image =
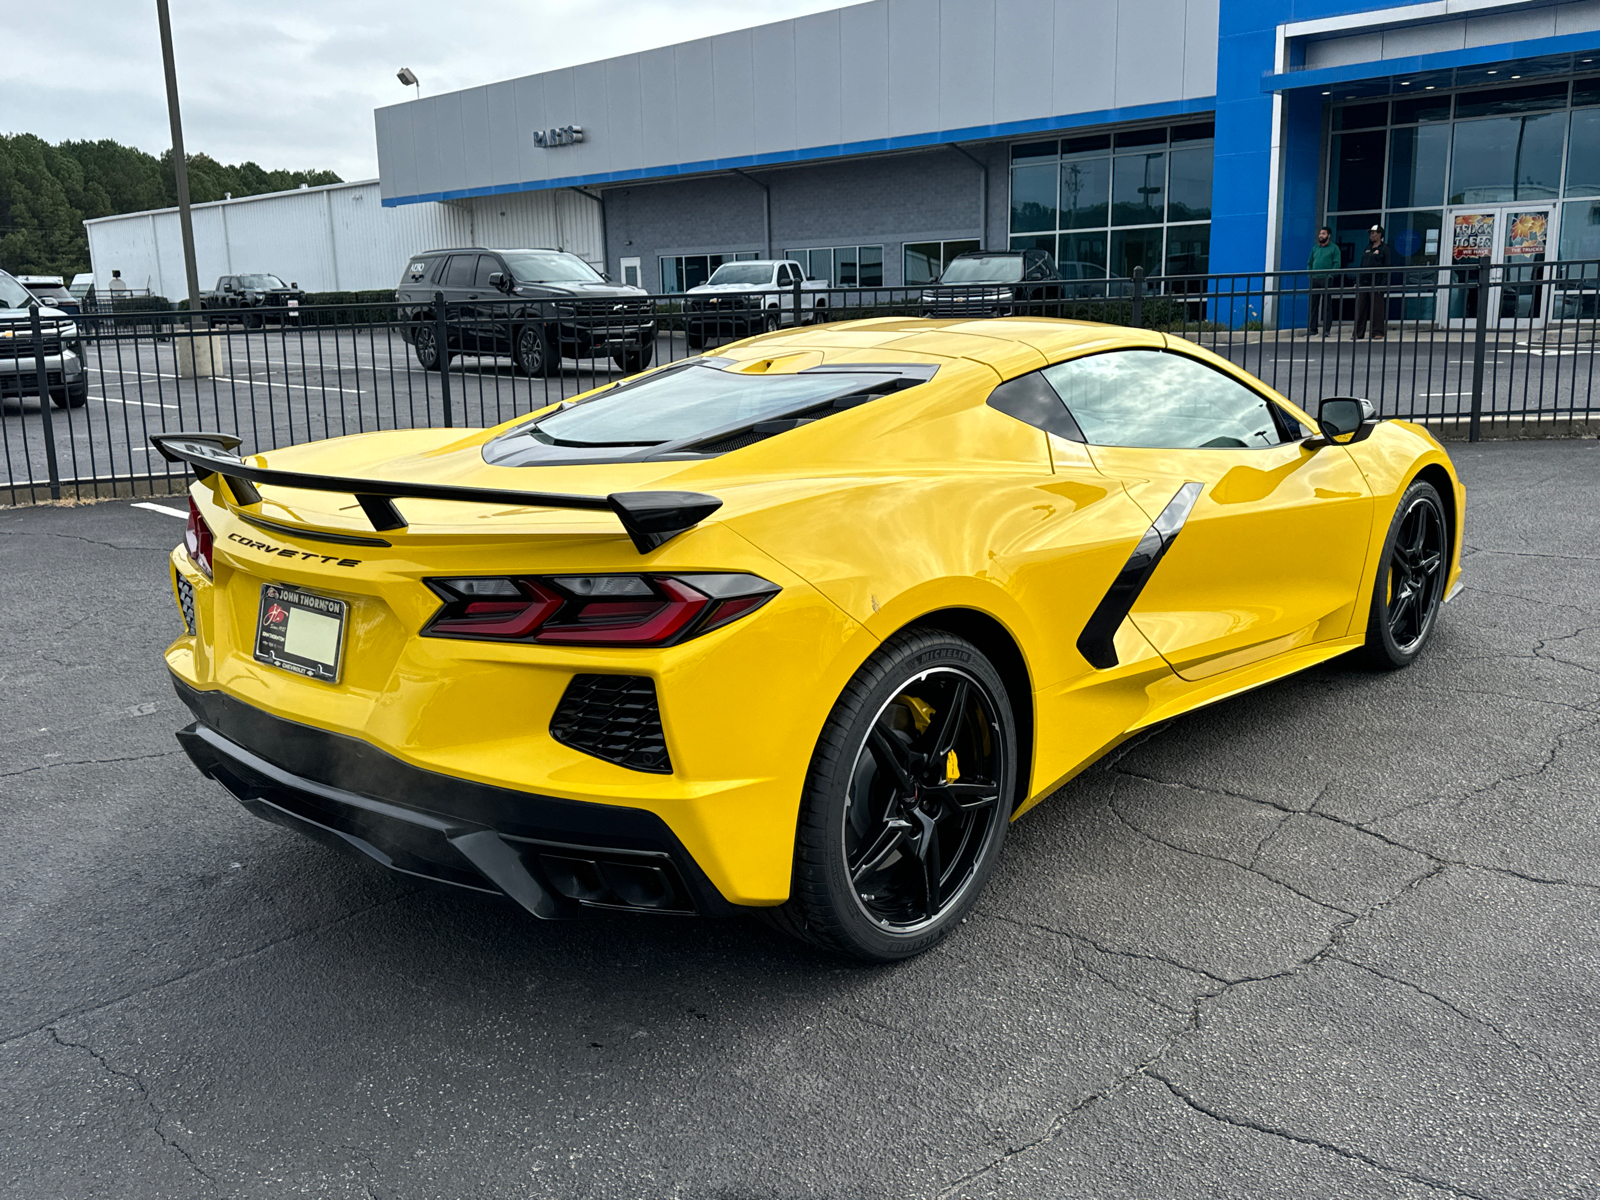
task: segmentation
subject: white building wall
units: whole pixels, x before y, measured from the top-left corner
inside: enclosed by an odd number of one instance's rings
[[[312,292],[374,290],[394,287],[410,255],[422,250],[477,244],[495,247],[555,247],[568,249],[599,267],[604,262],[599,203],[589,196],[565,190],[514,194],[462,202],[420,204],[383,208],[377,181],[365,181],[196,205],[192,211],[199,282],[205,291],[223,274],[271,272]],[[177,210],[167,209],[85,221],[97,289],[107,290],[114,268],[130,286],[179,300],[185,293],[185,275]]]

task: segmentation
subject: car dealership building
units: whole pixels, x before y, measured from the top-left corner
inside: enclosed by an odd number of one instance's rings
[[[1302,269],[1318,224],[1332,224],[1350,262],[1373,223],[1385,224],[1398,265],[1448,263],[1454,244],[1492,242],[1494,255],[1600,258],[1600,0],[1448,0],[1382,7],[1336,0],[874,0],[832,11],[382,108],[375,115],[382,205],[471,204],[496,217],[536,193],[572,188],[600,206],[604,266],[614,277],[672,293],[697,283],[726,258],[791,256],[836,285],[891,286],[926,281],[962,249],[1036,246],[1117,276]]]

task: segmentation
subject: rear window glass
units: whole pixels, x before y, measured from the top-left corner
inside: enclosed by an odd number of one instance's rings
[[[861,372],[804,372],[797,374],[751,375],[702,365],[640,379],[541,419],[526,429],[539,439],[555,445],[598,446],[646,446],[694,439],[726,428],[772,418],[875,387],[892,387],[900,381],[897,375]]]

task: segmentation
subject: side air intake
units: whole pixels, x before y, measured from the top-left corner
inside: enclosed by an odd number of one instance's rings
[[[608,762],[642,772],[670,774],[672,769],[664,738],[653,680],[643,676],[599,674],[579,674],[572,678],[550,722],[550,732],[556,741]]]

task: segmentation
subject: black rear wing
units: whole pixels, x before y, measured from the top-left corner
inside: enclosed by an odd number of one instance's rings
[[[151,435],[149,440],[166,461],[186,463],[202,481],[214,474],[223,476],[236,502],[243,507],[261,502],[257,484],[353,495],[376,532],[404,530],[409,524],[392,501],[406,498],[611,512],[615,514],[641,554],[647,553],[702,521],[722,506],[718,498],[698,493],[674,491],[619,492],[601,496],[496,489],[338,477],[250,466],[233,453],[241,443],[237,436],[210,431],[178,432]]]

